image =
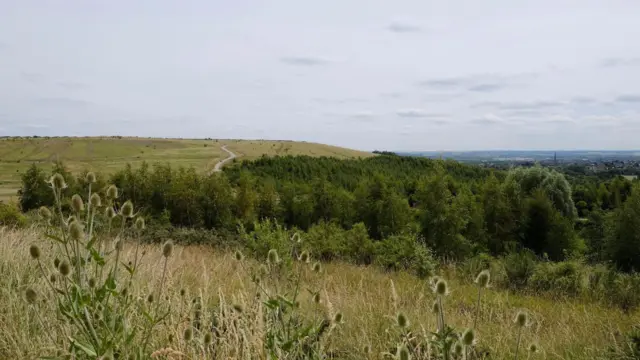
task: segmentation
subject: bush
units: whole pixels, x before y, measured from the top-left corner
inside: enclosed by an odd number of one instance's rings
[[[584,292],[587,288],[589,284],[589,279],[588,274],[581,263],[574,261],[567,261],[557,263],[545,262],[541,263],[536,267],[534,272],[528,281],[530,286],[537,291],[552,291],[558,294],[575,296]]]
[[[529,250],[522,250],[522,251],[509,254],[503,258],[503,264],[507,283],[507,287],[516,288],[524,288],[528,283],[529,279],[534,273],[536,266],[536,257],[534,253]]]
[[[27,219],[20,211],[17,205],[12,203],[8,204],[0,202],[0,226],[14,227],[19,228],[25,227],[27,224]]]
[[[375,263],[388,270],[406,270],[414,273],[419,277],[424,278],[432,275],[436,263],[431,253],[424,245],[417,241],[416,236],[411,234],[404,234],[391,236],[377,243],[376,244],[376,252]]]

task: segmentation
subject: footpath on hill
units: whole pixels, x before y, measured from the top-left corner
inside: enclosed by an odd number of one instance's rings
[[[226,148],[226,145],[221,147],[222,150],[226,152],[229,156],[215,164],[214,168],[211,170],[209,174],[213,174],[212,173],[221,171],[223,165],[228,162],[238,157],[236,154]]]

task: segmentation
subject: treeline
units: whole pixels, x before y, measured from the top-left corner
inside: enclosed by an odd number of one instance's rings
[[[211,176],[200,175],[194,168],[174,168],[166,164],[144,165],[136,169],[129,166],[107,177],[98,174],[98,189],[114,183],[121,191],[121,199],[129,199],[157,225],[166,226],[211,229],[223,232],[237,232],[239,228],[251,230],[261,221],[267,220],[285,227],[306,231],[317,225],[347,230],[363,229],[374,244],[399,236],[413,238],[415,243],[428,249],[441,258],[463,260],[484,252],[496,256],[529,249],[541,258],[553,260],[582,257],[592,261],[609,261],[624,270],[640,269],[640,212],[640,189],[621,176],[606,180],[571,175],[570,182],[562,173],[543,167],[517,168],[506,171],[495,171],[455,162],[393,155],[381,155],[366,159],[343,160],[302,156],[266,157],[253,161],[243,161]],[[23,212],[54,203],[46,181],[50,174],[34,165],[23,175],[20,202]],[[86,187],[83,173],[74,178],[59,163],[52,171],[63,173],[68,180],[70,193],[81,193]],[[331,258],[331,249],[324,255]]]

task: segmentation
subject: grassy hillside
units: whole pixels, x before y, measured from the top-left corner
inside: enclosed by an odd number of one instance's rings
[[[167,162],[183,166],[192,166],[204,172],[212,169],[216,163],[229,156],[219,148],[224,145],[242,159],[254,159],[266,154],[270,156],[285,155],[332,156],[339,158],[366,157],[374,154],[349,149],[314,143],[286,141],[243,140],[202,140],[180,139],[118,138],[109,137],[92,138],[6,138],[0,139],[0,200],[8,200],[14,197],[19,185],[20,173],[33,163],[44,165],[49,164],[57,159],[61,160],[73,171],[88,169],[108,173],[122,168],[126,162],[136,166],[143,162]]]
[[[430,312],[434,296],[427,282],[404,273],[386,273],[374,268],[335,263],[325,265],[319,279],[308,270],[302,272],[304,280],[323,288],[323,310],[312,305],[311,296],[305,291],[301,300],[302,314],[308,318],[321,317],[324,311],[344,313],[344,322],[335,328],[324,345],[340,359],[376,359],[393,344],[396,332],[395,314],[402,311],[410,320],[410,329],[419,333],[436,328],[436,317]],[[500,290],[488,289],[478,324],[478,344],[492,355],[491,359],[513,359],[515,344],[514,314],[521,309],[528,309],[533,323],[523,334],[523,344],[536,343],[544,350],[530,359],[597,359],[619,333],[628,331],[640,318],[637,312],[628,316],[616,309],[597,304],[519,295]],[[39,276],[37,263],[29,257],[29,244],[39,244],[43,252],[40,260],[47,272],[53,272],[52,261],[57,256],[51,245],[33,230],[5,231],[0,230],[0,262],[0,307],[4,309],[0,314],[0,357],[8,359],[33,358],[52,348],[49,329],[58,329],[60,323],[56,321],[46,282]],[[192,298],[200,296],[206,310],[225,305],[240,305],[247,313],[234,321],[241,323],[239,331],[247,337],[245,342],[229,333],[217,347],[225,358],[240,358],[234,353],[240,346],[256,355],[261,352],[264,323],[254,323],[249,320],[255,305],[253,298],[256,289],[244,272],[245,267],[258,267],[254,261],[247,260],[240,267],[233,254],[218,252],[209,247],[189,246],[176,248],[168,263],[166,298],[159,300],[169,304],[177,312],[188,308]],[[449,279],[451,294],[445,298],[446,321],[461,329],[472,325],[477,289],[469,279],[461,279],[446,269],[439,272]],[[159,246],[146,246],[143,250],[148,253],[136,281],[130,288],[133,293],[148,294],[160,280],[164,261]],[[181,340],[184,323],[180,318],[171,318],[163,325],[158,327],[153,336],[154,349],[167,346],[187,354],[187,358],[201,358]],[[33,286],[45,300],[34,309],[24,301],[23,293],[26,286]],[[122,254],[123,264],[134,257],[135,246],[127,246]],[[371,355],[367,356],[362,352],[365,345],[371,345]],[[177,340],[170,343],[165,340],[170,336]],[[40,311],[39,319],[35,317],[33,311]],[[183,288],[186,292],[186,297],[179,294]]]

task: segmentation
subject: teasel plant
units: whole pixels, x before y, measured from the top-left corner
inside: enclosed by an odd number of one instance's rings
[[[104,202],[99,192],[91,188],[97,179],[91,171],[85,178],[88,185],[86,201],[78,194],[72,194],[70,204],[71,213],[65,213],[62,206],[67,186],[64,177],[56,173],[48,180],[55,199],[53,209],[42,207],[38,212],[43,222],[43,236],[54,244],[50,249],[51,254],[41,250],[37,244],[32,244],[29,251],[47,285],[45,289],[29,288],[25,296],[35,312],[40,311],[32,300],[38,295],[50,300],[60,322],[56,328],[55,344],[58,348],[55,356],[47,357],[53,359],[148,359],[151,354],[149,347],[153,330],[168,316],[169,306],[162,306],[162,290],[164,286],[167,263],[173,252],[173,245],[170,241],[163,245],[163,276],[156,290],[148,295],[133,293],[131,286],[132,280],[137,274],[141,258],[136,250],[134,260],[126,264],[122,259],[125,242],[124,234],[128,224],[133,224],[138,238],[144,229],[144,219],[134,213],[134,204],[127,200],[116,212],[114,202],[118,197],[118,189],[113,184],[106,189]],[[43,265],[45,257],[55,257],[53,269]],[[112,237],[112,224],[119,222],[119,231]],[[99,224],[97,218],[105,221]]]

